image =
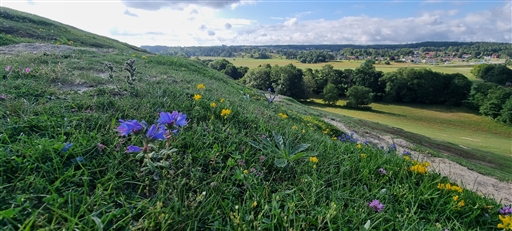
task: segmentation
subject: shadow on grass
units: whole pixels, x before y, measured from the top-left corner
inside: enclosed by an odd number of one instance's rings
[[[371,107],[353,108],[345,106],[339,105],[329,105],[317,102],[311,101],[301,101],[301,103],[308,106],[312,106],[320,108],[333,108],[345,110],[356,111],[361,111],[378,114],[395,116],[398,117],[404,117],[404,115],[389,112],[373,109]]]

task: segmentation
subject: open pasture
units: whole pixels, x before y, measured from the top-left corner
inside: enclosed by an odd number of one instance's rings
[[[508,126],[497,123],[485,117],[481,116],[460,108],[437,105],[394,104],[380,103],[371,103],[372,110],[368,111],[356,110],[350,110],[339,106],[345,104],[346,100],[339,100],[336,107],[329,107],[323,104],[320,99],[313,99],[314,104],[308,104],[313,108],[367,120],[399,128],[436,139],[453,143],[464,147],[488,151],[509,159],[512,155],[512,128]]]

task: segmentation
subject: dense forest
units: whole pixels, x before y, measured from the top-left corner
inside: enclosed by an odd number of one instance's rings
[[[143,46],[142,48],[154,53],[187,57],[201,56],[220,57],[241,57],[262,59],[271,58],[274,56],[284,57],[287,59],[296,59],[303,63],[318,63],[341,59],[360,59],[364,60],[368,58],[394,60],[401,57],[416,55],[420,58],[441,58],[445,57],[460,58],[471,58],[478,59],[486,57],[493,57],[505,58],[512,57],[512,47],[510,43],[476,42],[422,42],[420,43],[380,45],[281,45],[258,46],[216,46],[204,47],[200,46],[192,47]]]

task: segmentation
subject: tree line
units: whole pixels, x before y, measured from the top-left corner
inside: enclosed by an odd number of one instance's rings
[[[504,86],[508,83],[512,86],[512,71],[505,65],[480,64],[474,67],[471,71],[477,78],[481,78],[485,82],[473,84],[467,77],[459,73],[444,73],[436,72],[426,68],[400,68],[395,71],[384,73],[375,69],[373,60],[366,60],[358,67],[354,69],[336,69],[329,63],[318,69],[307,68],[303,70],[291,64],[282,66],[266,64],[250,69],[246,67],[236,67],[225,59],[207,61],[209,66],[237,80],[250,87],[262,90],[270,90],[279,94],[302,100],[314,96],[320,96],[327,104],[335,104],[342,97],[347,97],[348,101],[345,106],[358,108],[367,107],[371,103],[375,101],[429,104],[443,104],[455,106],[464,106],[479,112],[483,115],[507,124],[512,124],[512,88]]]

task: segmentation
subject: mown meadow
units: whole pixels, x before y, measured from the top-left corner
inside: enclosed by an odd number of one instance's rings
[[[0,210],[1,224],[6,230],[60,229],[213,230],[417,230],[489,230],[512,227],[510,212],[504,205],[468,190],[429,170],[429,163],[419,163],[395,151],[393,147],[378,147],[354,139],[322,121],[320,117],[308,114],[308,109],[270,101],[258,90],[250,89],[199,63],[182,58],[154,56],[120,50],[110,54],[84,50],[66,54],[26,54],[0,58],[5,76],[0,82],[0,132],[0,184],[2,188]],[[133,74],[123,69],[130,58],[135,60],[132,67],[127,67]],[[105,62],[113,66],[111,73]]]

